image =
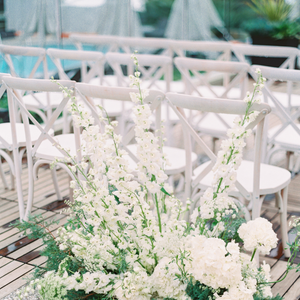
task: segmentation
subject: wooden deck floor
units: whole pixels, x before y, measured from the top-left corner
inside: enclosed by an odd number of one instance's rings
[[[24,279],[30,275],[36,265],[41,267],[45,262],[45,258],[40,256],[39,252],[43,246],[41,240],[29,240],[27,237],[21,236],[17,229],[10,226],[19,216],[16,191],[4,190],[3,185],[0,185],[0,297],[4,297],[20,287],[26,283]],[[66,221],[67,215],[61,213],[62,209],[65,205],[63,200],[57,200],[53,190],[50,170],[46,168],[41,168],[39,174],[39,178],[36,182],[35,187],[35,199],[33,207],[33,214],[42,214],[45,219],[54,219],[59,220],[59,224],[50,228],[53,232]],[[272,288],[274,294],[278,293],[284,296],[288,300],[300,299],[300,273],[291,272],[283,282],[275,284]],[[282,254],[282,246],[279,241],[279,246],[271,252],[271,256],[260,258],[266,260],[272,267],[272,280],[276,280],[283,276],[286,266],[286,260]],[[288,223],[292,216],[300,216],[300,175],[296,175],[292,181],[289,188]],[[280,240],[280,226],[279,215],[274,206],[274,200],[264,202],[262,216],[267,218],[273,223],[273,227]],[[69,180],[65,172],[59,169],[58,178],[63,197],[68,197],[69,190],[68,185]],[[24,169],[22,176],[25,185],[27,181],[26,169]],[[300,257],[297,261],[300,262]],[[26,196],[26,189],[24,193]]]

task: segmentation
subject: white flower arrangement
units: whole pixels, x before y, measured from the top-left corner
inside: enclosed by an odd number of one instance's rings
[[[215,166],[213,187],[206,191],[201,200],[201,206],[192,213],[192,223],[188,223],[181,218],[185,211],[181,201],[170,195],[170,188],[165,182],[167,178],[164,172],[165,159],[159,148],[159,140],[150,130],[150,107],[144,101],[148,93],[140,89],[140,76],[136,54],[132,55],[136,68],[135,75],[130,77],[132,86],[137,86],[138,92],[130,94],[132,101],[137,105],[133,108],[138,161],[136,170],[130,170],[126,152],[120,146],[121,137],[114,132],[117,122],[112,122],[100,111],[100,119],[106,122],[105,130],[101,134],[100,127],[93,125],[94,120],[76,98],[72,97],[70,91],[62,87],[71,99],[70,109],[75,125],[84,127],[82,135],[85,145],[84,152],[90,165],[86,175],[87,161],[77,165],[75,157],[67,157],[67,161],[73,163],[73,167],[69,166],[74,175],[76,170],[84,178],[73,183],[75,203],[71,204],[71,218],[65,227],[60,228],[56,240],[57,245],[65,257],[59,264],[58,269],[48,271],[42,278],[34,280],[26,292],[38,291],[39,297],[44,300],[61,299],[106,299],[133,300],[176,299],[180,300],[217,299],[227,300],[240,299],[271,299],[269,266],[265,264],[257,268],[252,256],[242,253],[238,243],[243,241],[246,249],[255,252],[257,249],[265,254],[275,247],[277,239],[268,221],[261,218],[246,223],[240,216],[238,208],[228,194],[234,186],[236,178],[236,171],[241,162],[245,137],[251,133],[246,127],[256,116],[250,109],[264,80],[260,74],[251,98],[249,93],[245,100],[248,104],[244,119],[236,119],[234,127],[228,131],[228,140],[224,141]],[[22,292],[19,299],[26,299]]]

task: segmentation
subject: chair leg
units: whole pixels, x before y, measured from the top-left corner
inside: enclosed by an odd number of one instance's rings
[[[285,257],[287,257],[287,258],[291,256],[290,250],[287,244],[288,242],[288,237],[287,218],[287,205],[288,191],[288,187],[285,187],[282,191],[282,197],[279,191],[278,194],[278,196],[280,200],[279,208],[281,223],[281,229],[282,241],[284,252]]]
[[[5,189],[8,189],[8,184],[3,170],[2,163],[2,159],[0,155],[0,176],[4,185]]]
[[[11,190],[15,190],[15,177],[12,172],[11,170],[10,174],[11,180]],[[10,156],[12,161],[14,161],[13,158],[13,152],[11,152]]]
[[[24,218],[25,221],[27,221],[32,209],[34,194],[34,185],[33,166],[33,162],[32,157],[30,157],[27,153],[28,171],[28,191],[27,204],[25,213]]]
[[[20,220],[23,220],[25,215],[25,211],[23,193],[22,187],[21,170],[22,166],[20,165],[19,156],[19,152],[17,148],[14,148],[12,154],[12,155],[14,159],[15,177],[17,190],[18,204],[19,208]],[[11,176],[13,177],[13,173]]]
[[[56,172],[56,168],[54,167],[55,168],[51,169],[51,173],[54,186],[58,201],[59,200],[61,200],[62,199],[60,191],[58,184]]]
[[[260,217],[261,209],[262,204],[265,198],[265,195],[261,195],[263,196],[258,196],[257,199],[253,199],[249,204],[247,208],[250,211],[252,207],[252,220],[256,219],[256,218]],[[252,206],[251,204],[252,202]],[[250,206],[250,210],[249,208]]]
[[[286,154],[286,169],[289,170],[290,170],[290,166],[291,156],[293,152],[289,151],[287,151]]]

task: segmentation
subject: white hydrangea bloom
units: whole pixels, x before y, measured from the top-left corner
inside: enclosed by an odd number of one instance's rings
[[[246,250],[250,251],[254,251],[256,248],[260,253],[265,254],[269,254],[272,248],[276,247],[278,239],[275,233],[272,228],[272,224],[267,220],[260,217],[250,221],[241,225],[238,231],[239,235],[244,242],[244,246]]]

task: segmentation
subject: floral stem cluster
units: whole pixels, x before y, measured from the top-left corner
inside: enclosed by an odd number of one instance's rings
[[[264,226],[266,235],[274,237],[267,221],[253,221],[258,227],[251,223],[249,233],[242,223],[241,218],[234,218],[234,214],[238,215],[238,209],[228,196],[235,180],[236,170],[240,162],[244,139],[249,133],[244,127],[256,116],[251,111],[251,105],[256,100],[252,97],[243,120],[236,120],[234,128],[228,133],[230,139],[224,143],[215,170],[215,178],[212,189],[206,191],[201,209],[193,214],[193,224],[188,223],[180,218],[184,210],[181,201],[170,195],[170,189],[166,183],[167,177],[164,171],[166,160],[160,148],[158,137],[151,131],[151,110],[147,100],[149,92],[141,89],[141,81],[137,57],[135,53],[132,57],[136,68],[134,76],[130,76],[132,87],[137,87],[137,91],[130,94],[132,101],[136,104],[133,109],[135,128],[136,150],[138,163],[133,164],[121,143],[121,136],[116,133],[117,121],[111,122],[101,107],[98,112],[98,117],[105,125],[103,131],[94,121],[81,100],[75,98],[68,89],[61,87],[63,92],[70,98],[69,110],[73,116],[74,125],[82,128],[81,141],[82,161],[68,154],[60,163],[66,163],[76,179],[72,184],[74,191],[74,203],[70,206],[71,216],[66,225],[59,229],[55,242],[63,255],[57,267],[48,270],[42,279],[33,281],[28,291],[37,290],[41,300],[109,299],[128,300],[153,300],[174,299],[178,300],[219,299],[223,300],[236,299],[271,299],[270,285],[262,284],[269,281],[269,266],[264,264],[258,269],[250,256],[241,253],[239,245],[236,241],[237,230],[241,229],[240,235],[246,246],[257,248],[261,240],[253,240],[252,236]],[[259,246],[267,251],[271,241]]]

